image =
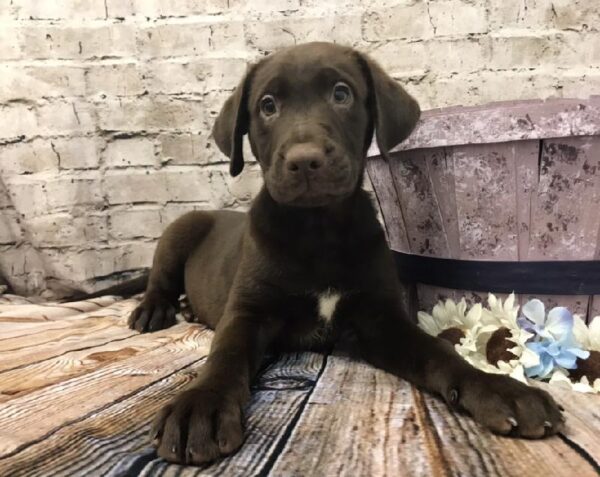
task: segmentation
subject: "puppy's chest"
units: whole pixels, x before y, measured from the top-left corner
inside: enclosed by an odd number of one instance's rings
[[[286,323],[284,340],[295,345],[309,346],[325,343],[335,339],[335,331],[339,322],[340,310],[340,305],[346,294],[337,290],[330,288],[317,291],[312,291],[290,296],[282,313]]]
[[[332,321],[339,303],[342,297],[342,293],[332,289],[327,289],[316,294],[316,305],[315,310],[317,319],[324,324],[330,324]]]

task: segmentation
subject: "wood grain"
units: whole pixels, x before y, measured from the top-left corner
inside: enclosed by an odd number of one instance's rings
[[[597,475],[597,469],[578,453],[559,436],[542,440],[528,440],[507,438],[496,436],[483,429],[467,416],[461,416],[450,412],[443,402],[427,395],[424,400],[427,412],[431,417],[431,422],[443,448],[452,475],[518,477],[525,476],[568,476],[591,477]],[[596,437],[596,445],[600,445],[600,441]]]
[[[445,464],[434,436],[422,418],[411,386],[389,374],[341,355],[329,356],[326,368],[288,441],[274,464],[271,475],[276,476],[332,475],[343,476],[372,475],[416,475],[431,476],[446,475]]]
[[[239,452],[228,458],[200,468],[169,465],[160,459],[154,459],[146,465],[140,474],[149,476],[158,475],[196,476],[233,475],[270,475],[270,470],[282,447],[288,438],[288,433],[294,425],[296,417],[302,410],[324,364],[324,356],[314,353],[295,353],[282,356],[269,366],[255,384],[251,401],[246,410],[246,436],[243,446]],[[127,468],[128,463],[124,463],[123,468]]]
[[[442,223],[448,248],[448,258],[460,258],[460,237],[458,224],[453,157],[449,148],[440,148],[438,149],[429,149],[430,153],[426,158],[427,173],[431,181],[439,213],[442,219]]]
[[[53,322],[72,327],[76,349],[63,328],[57,342],[47,341],[35,345],[42,332],[0,340],[0,354],[4,343],[21,340],[21,367],[0,373],[0,388],[8,393],[6,402],[0,402],[0,476],[138,475],[209,476],[220,475],[300,476],[311,475],[401,475],[430,476],[463,475],[558,475],[587,477],[600,469],[600,420],[598,414],[600,398],[550,388],[566,409],[568,428],[563,437],[541,441],[496,438],[464,416],[455,416],[440,400],[423,394],[402,380],[348,357],[340,350],[329,356],[312,353],[295,353],[269,357],[254,386],[252,398],[246,410],[246,439],[239,453],[201,468],[172,465],[158,459],[148,442],[149,425],[158,410],[198,374],[209,348],[213,333],[197,325],[182,323],[162,332],[120,336],[126,316],[136,300],[119,302],[77,316],[66,309],[64,320],[54,314]],[[31,320],[44,329],[49,324],[37,314]],[[93,331],[88,335],[80,332],[82,323]],[[101,339],[122,336],[104,344]],[[30,319],[17,312],[22,322]],[[65,352],[54,355],[64,345]],[[104,320],[109,326],[97,327]]]
[[[493,143],[567,137],[600,135],[600,96],[593,96],[587,99],[559,99],[498,102],[479,106],[467,107],[458,106],[436,110],[424,111],[418,124],[407,140],[395,147],[393,151],[472,144]],[[368,151],[369,158],[380,154],[376,143],[374,141]]]
[[[376,191],[377,198],[383,216],[387,238],[391,248],[395,250],[409,252],[411,251],[407,233],[405,221],[393,178],[390,171],[388,163],[382,158],[376,158],[367,162],[367,171],[370,179]]]
[[[373,183],[375,193],[380,203],[391,247],[396,250],[435,257],[480,260],[599,260],[600,254],[600,99],[593,98],[588,101],[519,102],[468,108],[452,108],[424,114],[419,127],[407,142],[390,155],[391,161],[383,166],[381,158],[372,157],[377,178]],[[599,299],[584,295],[536,296],[543,300],[548,308],[561,305],[589,320],[600,313]],[[470,302],[480,301],[483,294],[464,290],[456,290],[452,293],[419,284],[419,301],[424,309],[430,309],[438,295],[458,299],[465,295]],[[391,237],[406,236],[408,251],[405,244]],[[526,297],[518,297],[522,304]]]
[[[600,471],[600,396],[580,393],[543,383],[534,383],[539,387],[551,393],[558,403],[565,408],[565,415],[567,416],[566,429],[563,438],[566,442],[570,442],[577,448],[581,450],[588,458],[594,462],[598,471]]]
[[[398,196],[409,242],[411,252],[421,255],[438,256],[447,256],[450,252],[444,225],[434,187],[428,172],[428,160],[434,159],[440,154],[440,150],[418,150],[402,153],[396,153],[391,159],[389,166]]]
[[[530,228],[530,237],[529,258],[533,260],[539,259],[564,260],[589,260],[594,259],[598,242],[598,232],[600,228],[600,154],[600,137],[579,137],[575,138],[549,139],[543,141],[542,151],[537,192],[534,198]]]
[[[104,406],[125,394],[132,393],[144,386],[207,354],[209,348],[211,333],[206,330],[186,325],[178,325],[189,329],[180,335],[177,340],[168,342],[162,346],[140,355],[136,355],[100,368],[87,374],[55,384],[8,401],[0,409],[0,428],[6,437],[0,444],[0,456],[9,454],[28,442],[37,439],[67,422]]]
[[[151,338],[136,333],[121,325],[111,328],[114,336],[86,337],[85,346],[82,346],[81,338],[77,340],[77,348],[70,352],[67,346],[65,352],[55,357],[44,357],[48,348],[55,353],[57,348],[53,347],[43,347],[41,353],[30,354],[24,357],[23,362],[31,361],[30,365],[14,369],[0,373],[0,402],[7,401],[16,397],[93,371],[107,366],[112,363],[117,363],[127,358],[147,352],[181,340],[183,330],[188,325],[179,325],[172,328],[154,333]],[[75,335],[75,339],[82,337]]]
[[[9,471],[10,475],[45,476],[50,467],[55,471],[54,475],[122,475],[133,470],[140,460],[144,462],[139,471],[140,475],[257,475],[270,465],[271,456],[285,437],[290,420],[300,409],[322,367],[323,357],[313,353],[284,355],[265,370],[264,377],[256,383],[252,400],[246,411],[248,417],[246,421],[247,438],[241,451],[233,456],[202,468],[171,465],[157,458],[148,441],[150,423],[159,409],[184,388],[197,374],[197,368],[201,361],[197,360],[142,388],[136,394],[127,394],[110,405],[62,427],[41,442],[34,442],[9,460],[0,460],[0,475]]]

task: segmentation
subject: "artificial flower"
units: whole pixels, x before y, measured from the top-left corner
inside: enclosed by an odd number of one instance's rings
[[[534,334],[533,340],[527,342],[525,346],[539,356],[539,364],[525,367],[525,374],[529,377],[536,377],[540,379],[548,378],[555,369],[573,370],[577,368],[578,359],[583,360],[589,358],[589,352],[582,349],[573,337],[574,317],[565,307],[553,307],[546,316],[544,303],[537,299],[531,299],[522,308],[523,317],[519,318],[518,323],[523,329]]]
[[[600,392],[600,316],[594,317],[588,326],[578,315],[574,315],[573,335],[578,344],[589,351],[589,357],[586,359],[578,359],[576,369],[569,371],[569,378],[578,384],[585,386],[592,382],[591,389],[595,392]]]
[[[538,341],[529,342],[525,345],[539,356],[539,362],[537,365],[525,368],[525,374],[529,377],[537,377],[541,379],[548,377],[555,368],[560,369],[575,369],[577,366],[576,362],[578,358],[586,360],[589,356],[589,352],[581,349],[568,336],[560,341],[550,338],[546,338]]]
[[[487,359],[485,355],[481,353],[463,353],[456,345],[457,350],[465,360],[475,367],[485,372],[493,374],[504,374],[509,376],[524,383],[528,383],[524,371],[524,365],[518,360],[513,360],[509,362],[502,361],[498,361],[496,365],[492,365]]]
[[[544,304],[538,299],[532,299],[525,304],[522,308],[523,317],[519,318],[518,323],[521,328],[542,338],[559,341],[571,334],[573,327],[573,316],[566,307],[553,307],[546,317]]]
[[[573,329],[573,333],[575,340],[585,349],[600,352],[600,316],[597,316],[592,319],[589,325],[586,325],[582,318],[577,315],[573,315],[574,320]]]
[[[458,304],[450,299],[438,302],[433,308],[431,316],[423,311],[418,313],[419,326],[429,334],[445,340],[453,344],[458,354],[475,366],[479,367],[476,361],[480,355],[479,344],[481,332],[489,332],[490,328],[483,325],[481,318],[482,308],[481,304],[475,304],[467,312],[467,304],[464,298]]]
[[[519,319],[519,305],[515,303],[515,296],[511,293],[504,301],[489,293],[486,307],[476,303],[469,310],[465,298],[457,303],[450,299],[438,302],[433,308],[431,315],[423,312],[418,313],[419,326],[428,333],[451,342],[459,354],[472,365],[485,372],[508,375],[527,384],[527,377],[548,380],[551,384],[566,387],[581,392],[600,392],[600,316],[593,320],[589,327],[578,317],[572,315],[566,308],[558,307],[551,309],[547,316],[543,303],[536,299],[530,301],[522,308],[522,315]]]
[[[439,301],[433,308],[431,316],[423,311],[418,312],[418,322],[420,327],[429,334],[449,341],[453,344],[458,344],[468,335],[472,339],[475,331],[481,326],[481,315],[482,309],[481,304],[475,304],[467,313],[467,304],[464,298],[458,303],[450,299],[445,300],[445,302]]]
[[[519,327],[517,318],[520,305],[515,305],[515,296],[512,292],[504,301],[492,294],[488,294],[488,308],[484,308],[482,312],[482,321],[488,326],[494,327],[493,332],[487,337],[484,353],[487,362],[504,374],[508,374],[522,381],[525,381],[524,368],[539,365],[539,357],[531,350],[526,347],[526,342],[534,335]]]
[[[553,373],[549,381],[549,384],[584,393],[600,393],[600,379],[595,379],[592,385],[589,380],[585,375],[578,380],[573,380],[572,376],[565,371],[557,368]]]
[[[513,329],[518,328],[517,320],[519,305],[515,305],[515,296],[513,292],[504,300],[497,298],[494,294],[490,293],[488,296],[488,308],[483,310],[482,315],[482,320],[489,324],[495,324],[499,326],[504,326]]]

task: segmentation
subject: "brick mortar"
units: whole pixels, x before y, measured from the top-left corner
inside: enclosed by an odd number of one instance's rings
[[[103,286],[117,279],[121,272],[149,266],[156,237],[169,220],[188,210],[212,208],[244,209],[260,184],[257,164],[250,161],[242,177],[228,179],[228,165],[210,138],[210,129],[218,109],[243,73],[245,64],[294,41],[327,40],[347,43],[371,54],[427,108],[479,104],[498,99],[532,99],[553,96],[587,96],[600,93],[600,54],[592,49],[600,40],[600,12],[593,0],[576,0],[571,6],[550,0],[539,0],[523,11],[522,0],[495,2],[488,0],[373,0],[367,9],[360,0],[206,0],[201,3],[105,0],[99,3],[94,0],[44,2],[21,0],[0,10],[0,111],[7,125],[0,133],[0,219],[18,234],[13,244],[0,243],[0,270],[21,293],[63,293],[62,286],[94,287],[94,277],[102,277]],[[141,190],[111,190],[118,182],[117,176],[159,185],[155,198]],[[134,215],[148,219],[148,224],[129,224]],[[179,179],[186,190],[170,190]],[[0,233],[0,241],[13,240],[6,234]],[[152,178],[141,177],[147,170]]]

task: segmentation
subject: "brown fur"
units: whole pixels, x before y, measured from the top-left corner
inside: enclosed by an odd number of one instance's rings
[[[373,61],[352,49],[325,43],[312,43],[282,50],[254,65],[222,109],[214,127],[214,137],[221,150],[230,157],[233,176],[243,170],[242,137],[247,133],[266,182],[248,214],[222,211],[188,213],[169,226],[159,242],[143,303],[132,314],[129,325],[140,331],[154,331],[174,324],[179,295],[185,291],[196,318],[216,330],[209,357],[193,384],[160,412],[153,427],[153,440],[160,456],[172,462],[199,464],[233,452],[243,444],[242,413],[250,393],[250,383],[266,350],[314,348],[334,341],[342,330],[355,333],[365,360],[443,397],[451,406],[465,411],[496,433],[540,437],[560,431],[563,418],[550,395],[504,376],[488,375],[470,366],[445,342],[425,334],[409,319],[392,258],[372,203],[361,187],[368,146],[374,131],[383,155],[409,135],[419,116],[419,105]],[[329,290],[342,294],[329,324],[318,316],[318,295]]]

